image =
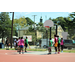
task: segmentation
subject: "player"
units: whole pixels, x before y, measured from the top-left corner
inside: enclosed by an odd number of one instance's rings
[[[58,35],[57,38],[58,36],[58,54],[60,53],[60,49],[61,37],[60,39]]]
[[[20,50],[19,54],[21,54],[21,49],[22,51],[22,55],[23,53],[24,42],[23,37],[21,37],[20,44]]]
[[[58,43],[58,39],[56,35],[54,35],[54,44],[55,50],[55,54],[57,54],[57,49]]]
[[[28,40],[26,36],[25,43],[25,52],[28,52],[26,51],[28,44]]]
[[[49,41],[49,45],[48,49],[49,53],[47,54],[51,54],[51,49],[53,41],[52,41],[50,37]]]

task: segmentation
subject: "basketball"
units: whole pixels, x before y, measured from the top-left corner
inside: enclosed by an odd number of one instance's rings
[[[9,45],[10,47],[10,42]]]

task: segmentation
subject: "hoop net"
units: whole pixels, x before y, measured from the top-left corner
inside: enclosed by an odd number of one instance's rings
[[[45,26],[45,28],[49,28],[49,26]]]
[[[49,26],[45,26],[46,30],[48,30]]]

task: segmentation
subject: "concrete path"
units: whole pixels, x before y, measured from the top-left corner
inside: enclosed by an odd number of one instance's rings
[[[29,52],[24,52],[24,54],[30,54],[41,55],[47,55],[48,53],[48,51],[33,51],[31,52],[27,51]],[[55,52],[52,52],[53,55]],[[19,53],[18,51],[18,53],[16,52],[18,55]],[[21,53],[22,55],[22,52]]]

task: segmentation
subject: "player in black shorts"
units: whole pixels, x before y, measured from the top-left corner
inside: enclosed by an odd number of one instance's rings
[[[7,37],[6,42],[6,50],[9,50],[9,42]]]
[[[58,35],[57,38],[58,36],[58,54],[60,53],[60,49],[61,37],[60,39]]]
[[[25,43],[25,52],[28,52],[26,51],[28,44],[28,40],[26,36]]]

